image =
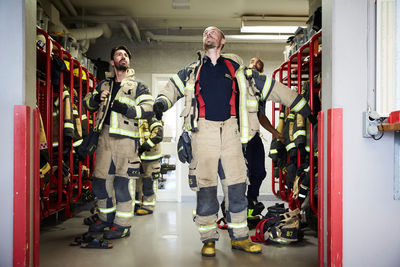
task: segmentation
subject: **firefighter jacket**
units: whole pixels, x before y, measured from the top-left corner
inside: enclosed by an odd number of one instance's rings
[[[161,147],[161,142],[163,138],[163,125],[161,121],[159,121],[154,117],[147,120],[143,119],[139,120],[140,144],[141,146],[146,147],[146,151],[144,151],[140,156],[141,161],[151,161],[158,160],[162,158]]]
[[[126,104],[131,109],[135,110],[136,115],[133,119],[111,110],[109,135],[115,137],[125,137],[135,139],[139,139],[140,137],[137,119],[145,119],[149,118],[153,115],[152,108],[154,100],[153,99],[148,88],[142,83],[135,80],[133,69],[128,69],[126,76],[121,82],[121,86],[114,99]],[[94,91],[86,95],[83,103],[86,109],[92,112],[98,112],[96,117],[95,126],[95,130],[101,131],[104,120],[110,106],[110,94],[106,100],[100,102],[96,101],[96,95],[101,94],[103,90],[111,91],[113,87],[114,78],[108,78],[102,81],[95,89]]]
[[[239,109],[240,138],[242,143],[247,143],[259,130],[259,123],[257,113],[259,109],[259,101],[264,102],[269,100],[289,106],[296,112],[302,112],[307,118],[311,111],[305,99],[294,91],[281,84],[270,77],[260,73],[258,71],[249,69],[243,66],[241,58],[233,54],[221,54],[223,58],[236,62],[239,66],[235,71],[235,76],[239,89]],[[184,120],[183,129],[189,131],[198,131],[198,126],[199,110],[196,97],[195,90],[197,78],[200,72],[205,54],[204,52],[197,52],[198,57],[197,61],[187,66],[171,78],[165,88],[159,92],[156,102],[161,102],[165,111],[175,104],[177,100],[184,97],[185,105],[184,109],[181,114]]]
[[[71,140],[73,139],[74,131],[74,126],[72,106],[70,95],[68,87],[64,86],[62,97],[63,111],[63,119],[62,117],[63,123],[63,138]],[[59,122],[60,116],[60,97],[57,97],[53,105],[53,147],[58,147]],[[65,144],[65,140],[64,139],[64,147],[69,144]]]

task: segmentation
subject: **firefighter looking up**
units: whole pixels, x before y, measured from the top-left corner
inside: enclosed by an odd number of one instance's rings
[[[150,119],[153,115],[152,109],[153,99],[148,88],[142,83],[134,80],[134,70],[130,68],[131,53],[126,46],[119,46],[112,49],[110,62],[114,72],[112,78],[110,75],[97,86],[95,90],[85,97],[84,104],[87,109],[92,112],[97,111],[96,122],[96,128],[100,130],[100,134],[96,153],[95,164],[96,168],[93,174],[93,192],[98,199],[99,219],[96,223],[89,226],[89,232],[104,232],[104,239],[114,239],[130,236],[131,221],[134,214],[135,180],[139,178],[140,170],[140,160],[138,155],[139,139],[138,119]],[[115,191],[115,200],[113,200],[113,191]],[[106,226],[111,229],[105,231]]]
[[[264,207],[262,203],[258,202],[259,191],[263,180],[266,176],[265,163],[265,152],[261,137],[258,131],[251,140],[247,144],[245,155],[247,165],[248,169],[248,174],[250,183],[248,186],[247,194],[248,206],[248,216],[254,216],[260,214]],[[257,113],[258,115],[258,119],[261,125],[274,136],[279,139],[283,140],[283,135],[276,130],[271,124],[269,120],[264,113],[266,108],[261,108]],[[250,59],[249,68],[257,71],[263,74],[264,68],[264,63],[257,57]]]
[[[194,220],[200,233],[200,240],[204,243],[201,252],[203,256],[215,256],[215,243],[219,238],[216,224],[219,205],[217,197],[218,167],[220,161],[225,173],[225,178],[222,186],[225,197],[225,204],[228,227],[232,248],[242,250],[249,253],[262,253],[261,245],[253,243],[249,240],[247,222],[247,202],[245,194],[246,190],[247,170],[242,150],[258,130],[259,123],[257,117],[258,101],[270,100],[288,105],[297,112],[303,112],[306,118],[311,114],[311,110],[304,99],[295,92],[270,78],[242,65],[242,61],[238,56],[231,54],[220,54],[226,41],[223,32],[216,27],[212,26],[205,29],[203,33],[203,46],[205,51],[198,52],[196,61],[190,64],[171,77],[168,83],[159,93],[153,107],[157,119],[161,119],[163,113],[175,104],[180,98],[184,98],[185,107],[182,113],[184,121],[184,130],[191,132],[192,159],[189,166],[189,186],[196,192],[197,198],[196,214]]]

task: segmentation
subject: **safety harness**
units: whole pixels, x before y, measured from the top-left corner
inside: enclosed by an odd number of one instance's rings
[[[236,113],[235,100],[237,92],[236,88],[236,84],[234,80],[235,78],[235,72],[234,68],[232,64],[229,60],[225,59],[224,60],[224,61],[227,67],[228,68],[232,78],[232,94],[229,103],[231,107],[231,116],[236,116]],[[199,103],[199,117],[205,117],[205,103],[203,98],[200,92],[200,84],[199,79],[200,81],[201,66],[200,68],[197,75],[196,84],[196,89],[195,94],[197,99]]]

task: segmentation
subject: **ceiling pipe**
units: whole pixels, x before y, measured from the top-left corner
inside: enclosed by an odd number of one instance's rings
[[[133,41],[132,36],[129,30],[127,25],[126,24],[121,22],[120,25],[123,31],[127,37],[132,43]]]
[[[132,28],[136,38],[136,40],[140,42],[141,40],[140,30],[139,29],[136,22],[131,18],[127,20],[129,24]]]
[[[63,3],[62,2],[57,0],[58,1],[52,1],[52,3],[61,14],[62,16],[67,17],[71,16],[71,15],[65,7]]]
[[[70,1],[71,0],[63,0],[63,2],[65,6],[68,10],[72,16],[78,16],[78,13]]]
[[[103,15],[89,15],[84,17],[85,22],[102,23],[117,22],[128,21],[126,20],[133,19],[129,16],[121,16],[113,15],[109,16]],[[68,23],[77,23],[82,22],[82,18],[80,17],[74,17],[68,16],[70,17],[63,18],[63,22]]]
[[[69,29],[68,32],[74,38],[77,40],[94,39],[98,38],[103,35],[104,31],[102,27],[100,26],[95,26],[97,27],[92,27],[73,29]]]
[[[108,38],[106,39],[110,39],[112,37],[112,33],[111,29],[108,24],[104,23],[97,25],[103,29],[103,37]]]

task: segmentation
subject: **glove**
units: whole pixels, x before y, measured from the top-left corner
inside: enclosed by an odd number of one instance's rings
[[[310,114],[308,117],[308,118],[312,125],[314,125],[318,123],[318,121],[315,117],[314,115]]]
[[[138,150],[138,154],[140,155],[147,151],[150,151],[151,148],[150,145],[146,142],[144,143],[140,146]]]
[[[111,107],[111,110],[124,115],[127,114],[128,108],[129,107],[125,104],[120,102],[121,101],[115,100],[114,100]]]
[[[161,120],[162,118],[164,106],[162,102],[155,102],[153,106],[153,110],[155,115],[157,119],[157,120]]]
[[[93,98],[93,99],[96,103],[100,103],[101,101],[101,92],[99,93],[94,95]]]
[[[242,151],[244,156],[246,157],[247,143],[242,143]]]
[[[178,145],[177,149],[178,151],[178,156],[179,160],[183,163],[187,162],[190,163],[192,159],[192,155],[191,140],[189,135],[187,132],[183,132],[178,141]]]

